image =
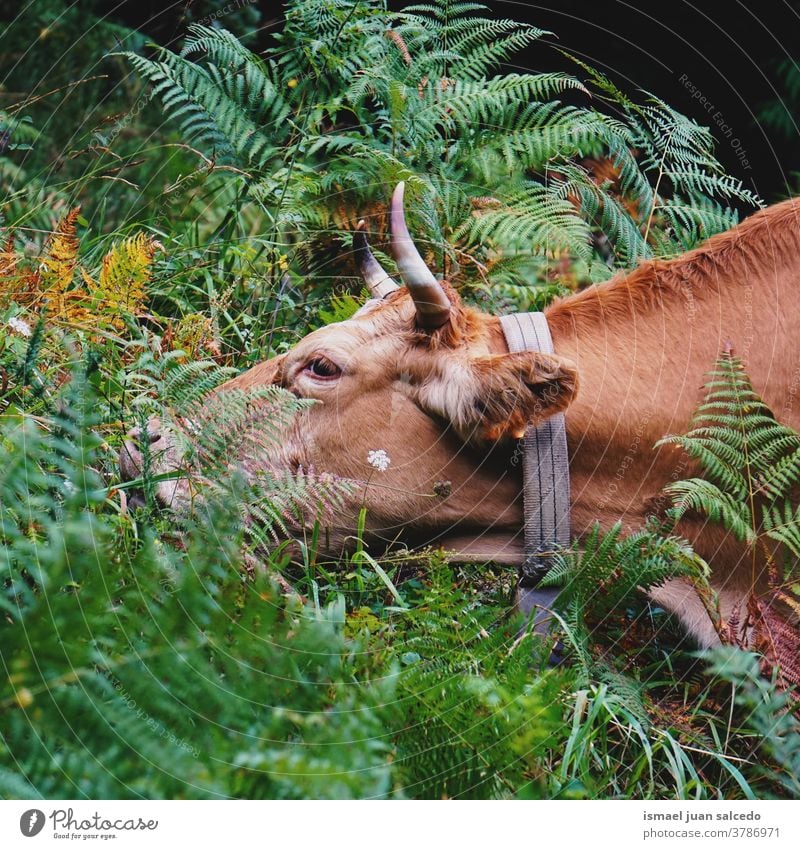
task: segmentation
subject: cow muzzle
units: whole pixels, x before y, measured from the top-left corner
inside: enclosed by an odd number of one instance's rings
[[[142,506],[145,502],[145,487],[149,485],[158,504],[165,507],[179,508],[188,503],[189,489],[183,467],[183,453],[174,435],[158,417],[150,417],[144,429],[138,426],[129,431],[119,454],[119,466],[121,479],[126,482],[142,480],[142,486],[134,488],[130,493],[129,502],[130,506]],[[168,475],[175,475],[174,479],[162,479]]]

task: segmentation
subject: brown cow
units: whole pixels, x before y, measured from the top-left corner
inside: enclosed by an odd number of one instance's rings
[[[800,382],[800,363],[792,336],[800,324],[800,303],[795,288],[800,277],[800,206],[790,200],[757,213],[732,230],[675,259],[647,261],[633,271],[554,303],[546,312],[557,354],[509,353],[498,319],[464,304],[448,283],[438,284],[410,241],[403,216],[401,183],[392,200],[392,247],[406,287],[397,289],[361,242],[361,267],[376,297],[349,320],[312,332],[287,353],[252,368],[222,387],[253,387],[273,383],[320,402],[299,416],[270,461],[284,470],[314,467],[348,479],[374,482],[355,496],[330,538],[334,554],[351,532],[361,503],[368,507],[368,529],[375,538],[441,545],[455,560],[520,564],[523,551],[520,464],[512,460],[514,445],[526,426],[565,408],[570,458],[573,533],[579,538],[596,520],[606,529],[621,519],[626,529],[639,528],[656,506],[663,485],[694,473],[676,447],[651,448],[663,435],[685,432],[702,393],[705,376],[726,343],[744,360],[755,387],[784,422],[800,428],[800,411],[791,404]],[[746,594],[754,568],[734,539],[699,520],[685,519],[678,529],[712,566],[712,585],[719,592],[723,616]],[[675,579],[650,593],[655,602],[675,612],[702,645],[712,645],[717,638],[702,604],[688,584]],[[125,477],[139,475],[142,458],[129,442],[121,460]],[[378,480],[368,462],[369,452],[383,448],[392,462]],[[153,423],[154,451],[168,447]],[[169,497],[169,485],[162,484],[162,497]]]

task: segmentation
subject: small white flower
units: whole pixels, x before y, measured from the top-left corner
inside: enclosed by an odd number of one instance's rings
[[[14,331],[25,337],[30,337],[32,332],[30,326],[23,320],[17,316],[12,316],[8,321],[8,326]]]
[[[379,471],[384,472],[388,469],[391,461],[389,456],[385,450],[381,449],[368,451],[367,460],[369,464]]]

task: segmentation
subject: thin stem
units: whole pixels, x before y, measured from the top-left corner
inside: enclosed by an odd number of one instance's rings
[[[675,130],[674,126],[669,135],[666,142],[664,148],[659,166],[659,171],[653,193],[653,202],[649,214],[644,235],[644,241],[646,245],[657,204],[658,192],[664,172],[664,164],[671,140]]]

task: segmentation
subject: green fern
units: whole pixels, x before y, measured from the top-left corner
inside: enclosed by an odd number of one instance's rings
[[[39,393],[43,386],[43,382],[36,373],[39,359],[46,340],[46,327],[45,316],[41,314],[33,329],[23,359],[18,368],[17,375],[17,383],[23,388],[35,380],[33,391],[34,395]]]
[[[100,411],[92,384],[94,364],[75,366],[71,379],[59,392],[57,413],[45,423],[40,417],[5,426],[0,452],[0,795],[56,798],[73,796],[290,798],[392,795],[386,704],[393,703],[393,681],[353,686],[350,650],[358,654],[357,642],[345,642],[343,601],[307,611],[296,597],[285,600],[263,571],[248,575],[244,531],[236,502],[211,493],[200,516],[183,520],[181,540],[154,532],[113,508],[111,493],[95,470],[102,449]],[[274,571],[281,558],[266,555],[267,571]]]
[[[762,535],[787,545],[791,550],[798,531],[795,521],[796,507],[796,487],[800,479],[800,434],[777,421],[765,403],[754,390],[741,361],[730,353],[722,353],[706,385],[706,398],[693,419],[692,428],[685,436],[670,436],[658,443],[678,445],[701,466],[705,477],[671,483],[665,491],[673,497],[673,518],[678,521],[691,510],[719,523],[740,540],[754,546]]]
[[[149,83],[185,139],[230,168],[241,190],[239,204],[257,202],[266,218],[270,245],[292,244],[298,271],[350,272],[349,266],[328,258],[334,237],[346,244],[355,221],[378,203],[382,209],[391,185],[406,180],[414,229],[427,235],[430,260],[457,283],[477,290],[494,283],[513,297],[522,279],[510,272],[507,259],[527,258],[526,273],[534,271],[533,285],[545,285],[553,260],[570,257],[580,282],[598,279],[649,256],[676,253],[737,221],[729,202],[757,204],[759,199],[725,174],[714,156],[712,134],[655,98],[637,105],[592,68],[577,64],[589,77],[588,85],[566,73],[498,74],[500,64],[544,34],[540,29],[508,20],[480,17],[481,5],[436,0],[392,13],[381,0],[290,0],[284,27],[261,58],[249,52],[230,32],[194,25],[180,56],[161,48],[155,58],[127,54],[134,70]],[[617,188],[594,179],[588,160],[608,158],[619,173]],[[591,89],[600,94],[605,110],[587,100]],[[586,105],[562,103],[566,95]]]
[[[728,352],[722,353],[706,385],[707,395],[695,416],[688,435],[667,438],[658,443],[678,445],[700,466],[704,476],[676,482],[664,488],[673,501],[667,517],[675,524],[689,514],[699,514],[719,524],[748,547],[751,557],[750,584],[747,592],[718,630],[724,642],[761,651],[764,671],[775,670],[781,689],[800,687],[799,645],[797,586],[800,545],[800,507],[798,497],[800,474],[800,434],[779,422],[753,388],[740,360]]]
[[[175,410],[178,415],[188,414],[190,409],[200,403],[214,389],[237,373],[235,369],[221,366],[209,360],[197,360],[175,365],[166,372],[161,387],[160,397],[162,402]]]
[[[704,597],[709,596],[706,589],[708,570],[706,564],[696,555],[685,541],[677,537],[660,535],[657,528],[648,528],[623,537],[621,523],[603,534],[596,525],[581,543],[580,550],[557,552],[554,565],[543,582],[543,586],[564,586],[555,602],[564,619],[569,645],[575,653],[586,674],[592,678],[598,671],[591,649],[594,629],[604,632],[611,622],[624,615],[626,605],[634,600],[638,592],[661,584],[668,579],[683,577],[693,582]]]
[[[450,570],[434,565],[424,603],[404,613],[399,637],[401,670],[398,680],[398,710],[403,722],[397,734],[397,768],[406,794],[420,798],[487,798],[517,795],[533,799],[546,794],[548,778],[540,763],[545,751],[558,749],[565,738],[558,695],[572,675],[564,670],[532,678],[533,668],[544,661],[543,646],[536,646],[532,656],[530,639],[515,641],[513,630],[503,623],[493,623],[491,608],[475,606],[463,590],[453,588]]]

